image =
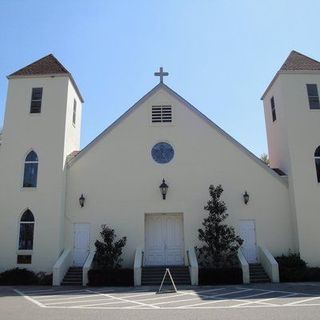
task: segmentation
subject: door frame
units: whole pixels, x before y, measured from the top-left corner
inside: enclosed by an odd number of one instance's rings
[[[180,216],[182,221],[182,255],[183,263],[180,265],[185,265],[185,241],[184,228],[185,230],[184,221],[184,216],[183,212],[148,212],[144,214],[144,248],[143,261],[143,265],[145,265],[147,253],[147,243],[146,239],[147,235],[146,228],[146,222],[147,216],[155,215],[168,216],[170,215],[175,216]],[[165,261],[163,265],[167,266],[166,261]],[[164,259],[167,260],[166,254],[163,255],[165,255]]]
[[[89,222],[74,222],[73,225],[73,244],[72,249],[73,247],[72,258],[72,265],[75,266],[75,239],[76,229],[76,225],[87,225],[88,227],[89,234],[88,243],[88,253],[90,253],[90,249],[91,235],[91,223]],[[87,260],[87,257],[86,258]]]
[[[253,263],[258,263],[259,261],[258,251],[257,240],[256,223],[256,219],[240,219],[239,222],[239,235],[240,233],[240,228],[241,222],[249,222],[247,221],[253,222],[254,228],[255,244],[255,251],[256,261],[254,262],[250,262]],[[250,263],[248,260],[247,262],[250,264]],[[243,251],[242,251],[243,255],[244,255]],[[241,250],[243,249],[240,247]]]

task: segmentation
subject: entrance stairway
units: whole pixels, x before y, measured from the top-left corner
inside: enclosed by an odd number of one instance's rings
[[[61,285],[65,286],[69,285],[77,286],[81,286],[82,284],[82,267],[70,267],[63,280],[61,284]]]
[[[162,266],[142,267],[142,272],[141,285],[155,285],[159,286],[165,273],[166,268],[170,268],[170,272],[176,285],[190,285],[191,283],[190,279],[189,268],[185,266],[170,266],[168,267]],[[167,274],[164,284],[167,285],[171,283],[169,276]]]
[[[267,274],[263,268],[261,264],[249,264],[250,279],[250,283],[257,283],[270,282],[270,280]]]

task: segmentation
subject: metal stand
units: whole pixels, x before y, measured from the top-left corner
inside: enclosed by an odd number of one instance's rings
[[[176,287],[170,271],[169,268],[166,268],[166,270],[161,283],[160,287],[158,291],[158,293],[161,293],[162,288],[166,277],[168,273],[172,286],[173,286],[173,291],[176,292],[177,292],[177,288]]]

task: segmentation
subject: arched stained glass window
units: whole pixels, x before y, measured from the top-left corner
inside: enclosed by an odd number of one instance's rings
[[[38,165],[38,157],[36,153],[32,150],[33,151],[30,151],[26,157],[24,167],[24,172],[23,187],[27,188],[29,187],[33,188],[37,187],[37,183]]]
[[[34,228],[35,219],[32,213],[28,208],[23,214],[20,220],[19,237],[19,250],[32,250],[33,248]]]

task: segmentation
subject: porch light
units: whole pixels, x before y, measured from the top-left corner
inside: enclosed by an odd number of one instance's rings
[[[82,193],[79,199],[79,203],[81,208],[83,208],[85,203],[85,198],[83,194]]]
[[[246,190],[245,193],[243,195],[244,203],[247,205],[249,201],[249,195]]]
[[[162,183],[159,187],[164,201],[166,199],[167,189],[168,191],[168,186],[165,181],[165,179],[163,179]]]

